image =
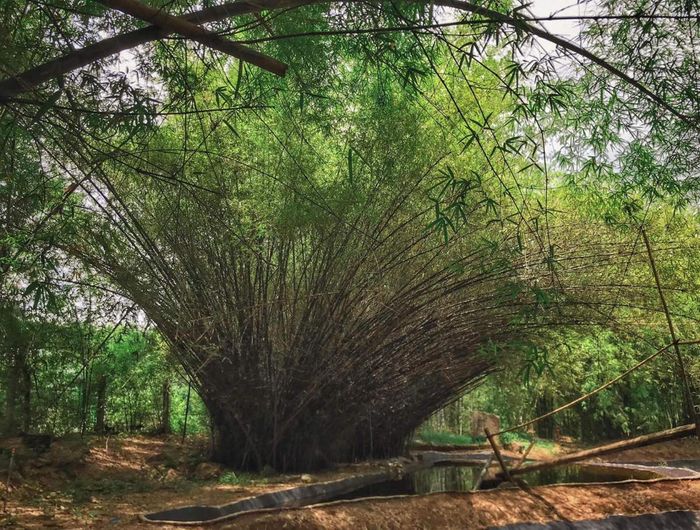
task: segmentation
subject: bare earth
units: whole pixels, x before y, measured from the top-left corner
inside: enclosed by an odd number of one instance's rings
[[[330,528],[339,530],[428,528],[445,529],[478,529],[518,522],[544,522],[554,520],[570,520],[594,519],[616,514],[637,514],[686,509],[700,510],[700,479],[658,482],[653,484],[633,484],[578,487],[534,487],[532,495],[519,490],[496,490],[474,493],[447,493],[392,499],[342,503],[334,506],[300,509],[255,517],[246,516],[216,528],[257,529],[320,529]]]
[[[137,515],[168,508],[194,504],[224,504],[240,498],[301,484],[300,475],[252,477],[238,485],[222,483],[221,479],[195,480],[194,473],[204,447],[196,444],[181,446],[175,438],[131,437],[110,440],[105,448],[105,439],[55,441],[50,452],[43,455],[19,454],[19,474],[13,476],[9,492],[5,491],[6,463],[0,461],[0,493],[6,501],[6,513],[0,513],[0,528],[167,528],[140,522]],[[613,514],[635,514],[684,509],[700,510],[700,480],[687,480],[584,486],[549,486],[534,488],[532,494],[517,490],[495,490],[473,493],[451,493],[354,501],[247,516],[204,528],[223,529],[311,529],[478,528],[524,521],[542,522],[557,519],[577,520],[603,517]],[[645,461],[656,463],[682,459],[700,459],[700,441],[690,439],[637,450],[615,457],[616,461]],[[344,467],[312,475],[314,481],[328,480],[370,469],[375,465],[370,463]],[[0,448],[17,445],[17,440],[0,440]]]

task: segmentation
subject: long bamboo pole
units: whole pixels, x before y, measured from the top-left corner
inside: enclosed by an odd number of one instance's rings
[[[697,414],[695,409],[682,354],[678,345],[674,325],[665,297],[652,248],[645,230],[642,226],[640,230],[648,254],[651,271],[652,271],[659,296],[661,305],[667,321],[677,360],[678,370],[678,374],[684,399],[686,421],[695,421],[697,428],[697,434],[700,438],[700,418]]]
[[[550,468],[565,464],[581,461],[589,458],[613,453],[663,442],[692,436],[695,432],[695,424],[688,424],[679,427],[647,435],[603,445],[598,447],[565,455],[561,457],[518,468],[508,470],[510,476],[519,475]],[[498,473],[499,478],[507,478],[503,473]]]
[[[284,76],[287,67],[284,63],[250,48],[229,40],[222,38],[218,35],[181,17],[173,16],[162,10],[151,7],[137,0],[98,0],[102,4],[148,22],[167,31],[176,33],[255,65],[280,76]]]
[[[668,350],[673,346],[684,345],[695,345],[700,343],[700,339],[690,341],[676,341],[669,344],[658,350],[613,379],[607,382],[595,389],[555,409],[542,415],[507,429],[504,429],[494,434],[496,436],[509,432],[515,431],[565,410],[587,399],[611,386],[628,375]]]

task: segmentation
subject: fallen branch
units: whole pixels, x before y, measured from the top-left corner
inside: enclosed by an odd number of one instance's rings
[[[502,472],[496,476],[508,480],[515,475],[519,475],[576,462],[590,458],[600,456],[655,444],[691,436],[695,433],[696,428],[694,424],[689,424],[683,426],[647,435],[640,436],[632,439],[614,442],[590,449],[568,454],[557,458],[518,468],[509,469],[507,475]]]

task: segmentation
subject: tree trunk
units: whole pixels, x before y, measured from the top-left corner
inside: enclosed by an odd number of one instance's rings
[[[91,394],[92,389],[90,384],[92,373],[89,364],[85,368],[83,380],[81,386],[80,415],[80,427],[81,437],[85,434],[88,428],[88,418],[90,410]]]
[[[3,428],[5,435],[9,436],[16,435],[18,431],[16,419],[16,405],[19,382],[16,376],[15,364],[16,353],[12,352],[9,356],[9,361],[6,376],[6,387],[5,406]]]
[[[187,425],[190,407],[190,402],[192,385],[188,382],[188,390],[187,392],[186,403],[184,421],[182,433],[182,442],[184,443],[187,433]],[[214,440],[214,436],[212,436],[212,440]]]
[[[100,375],[97,384],[97,398],[96,415],[95,430],[96,434],[101,435],[105,434],[105,423],[107,399],[107,375]]]
[[[538,437],[546,439],[554,439],[554,431],[555,423],[554,418],[551,416],[537,422],[536,427],[536,432]],[[539,397],[536,402],[536,415],[539,416],[545,414],[554,408],[553,398],[546,393]]]
[[[22,390],[22,399],[21,408],[22,420],[21,424],[23,432],[30,432],[32,420],[31,413],[31,387],[32,377],[31,368],[27,360],[26,352],[22,352],[21,370]]]
[[[170,385],[170,381],[166,379],[163,384],[162,391],[162,410],[160,432],[163,434],[171,434],[171,427],[170,423],[171,415],[171,402]]]
[[[18,434],[22,430],[27,432],[31,425],[31,371],[27,361],[27,350],[20,346],[10,352],[6,378],[6,393],[3,429],[6,435],[10,436]]]

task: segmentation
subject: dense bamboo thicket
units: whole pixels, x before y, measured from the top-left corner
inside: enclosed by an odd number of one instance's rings
[[[173,198],[137,198],[104,208],[103,215],[122,216],[121,231],[95,232],[84,256],[121,286],[167,337],[207,405],[216,428],[216,457],[239,468],[310,469],[349,459],[398,455],[412,432],[435,410],[447,403],[496,368],[508,345],[526,340],[550,325],[591,321],[601,300],[583,290],[566,288],[566,275],[575,270],[579,280],[609,278],[630,252],[625,247],[593,240],[600,235],[581,227],[574,245],[556,239],[565,227],[550,227],[550,232],[528,232],[516,223],[497,222],[478,193],[463,199],[464,223],[446,244],[425,190],[435,185],[435,167],[410,171],[397,161],[397,167],[357,185],[355,199],[347,206],[336,205],[332,211],[300,201],[295,204],[295,222],[251,221],[225,198],[197,190],[161,211]],[[548,260],[556,243],[557,265]],[[267,187],[255,193],[271,193]]]

